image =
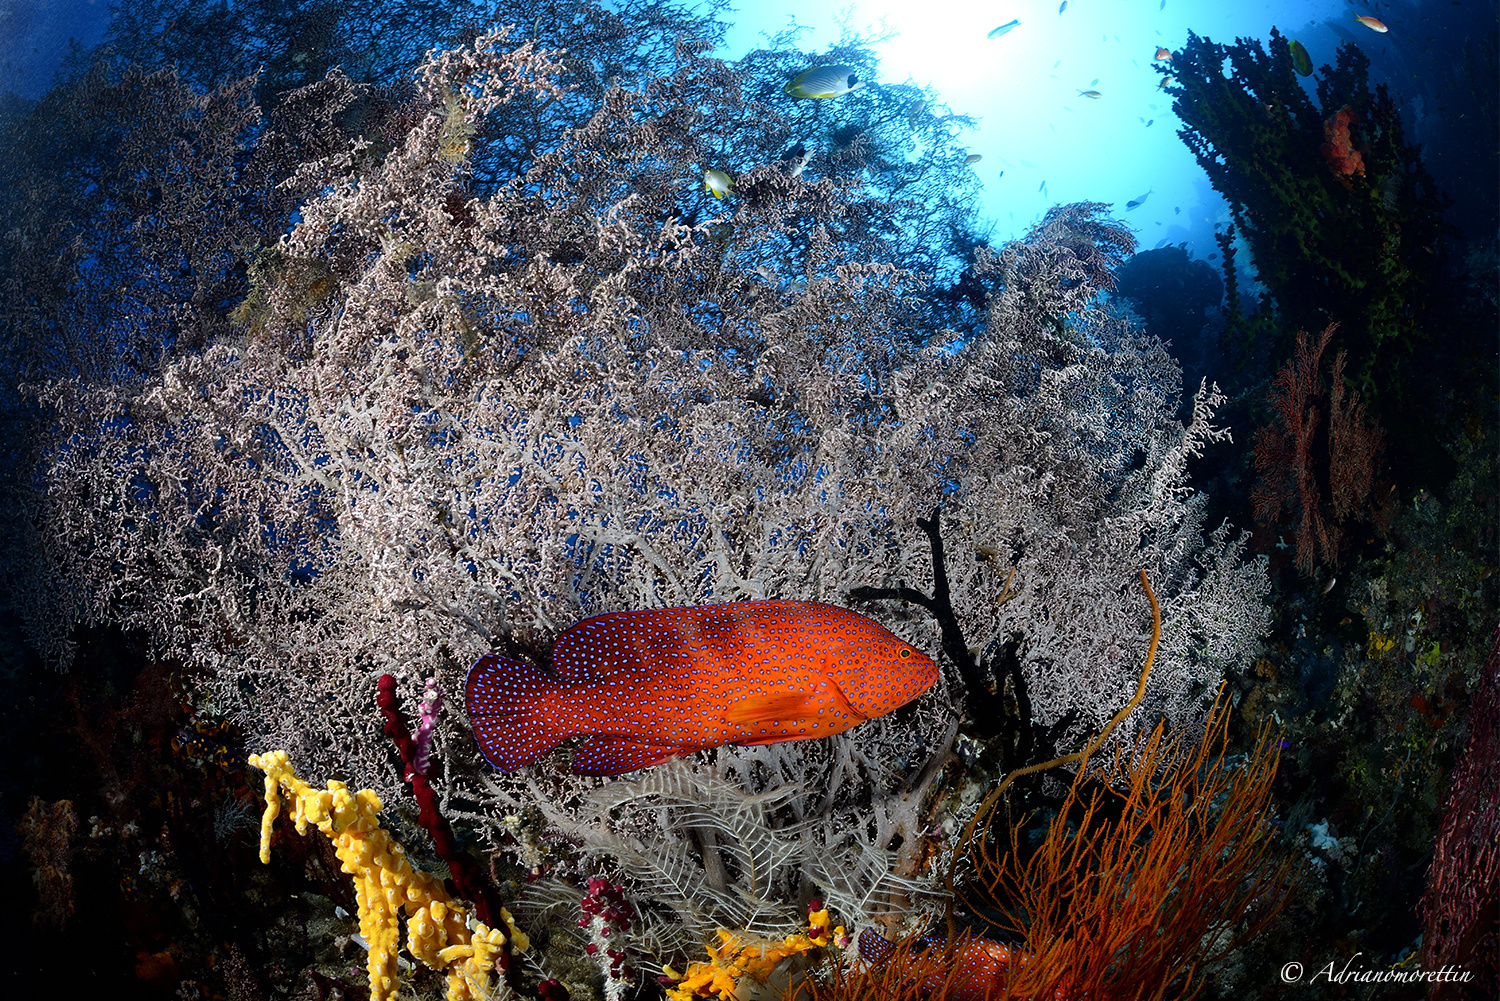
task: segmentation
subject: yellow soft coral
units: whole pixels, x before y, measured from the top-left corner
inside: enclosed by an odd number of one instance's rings
[[[313,823],[332,840],[344,871],[354,877],[360,932],[369,946],[368,969],[372,1001],[395,1001],[398,990],[399,909],[404,908],[408,916],[408,949],[412,956],[433,969],[446,970],[448,1001],[490,998],[490,974],[509,934],[512,948],[520,952],[529,944],[525,935],[516,928],[509,913],[501,909],[506,931],[475,921],[471,930],[465,908],[448,895],[439,877],[411,867],[401,846],[381,827],[376,815],[383,806],[377,794],[367,789],[351,794],[344,783],[331,779],[326,790],[314,790],[293,773],[285,750],[249,756],[249,764],[266,772],[266,807],[262,818],[260,859],[268,864],[273,823],[280,812],[282,793],[293,801],[292,817],[300,835]]]
[[[784,960],[827,945],[832,940],[845,934],[842,926],[830,930],[830,919],[827,909],[812,911],[809,916],[809,934],[788,935],[779,944],[737,935],[724,929],[718,929],[719,945],[707,945],[708,963],[693,963],[677,984],[665,992],[672,1001],[690,1001],[694,998],[716,996],[726,999],[735,997],[740,978],[747,975],[764,984]]]

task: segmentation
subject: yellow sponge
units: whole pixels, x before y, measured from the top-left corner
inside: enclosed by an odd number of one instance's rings
[[[401,846],[381,827],[376,815],[383,806],[377,794],[367,789],[351,794],[344,783],[330,779],[325,790],[315,790],[294,775],[285,750],[249,756],[249,764],[266,772],[266,807],[262,818],[260,859],[268,864],[273,823],[281,811],[281,794],[292,800],[292,818],[300,835],[312,824],[332,839],[344,872],[353,876],[358,907],[360,932],[369,945],[368,971],[372,1001],[395,1001],[398,992],[397,955],[400,946],[399,909],[404,908],[408,916],[408,949],[413,957],[435,970],[446,970],[448,1001],[490,998],[490,974],[508,936],[514,950],[523,951],[529,944],[526,936],[516,928],[510,914],[502,908],[506,931],[475,921],[471,928],[464,906],[448,895],[439,877],[411,867]]]

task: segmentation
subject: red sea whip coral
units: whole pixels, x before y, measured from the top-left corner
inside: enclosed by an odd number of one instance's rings
[[[394,676],[385,673],[378,680],[377,705],[386,719],[384,731],[395,742],[405,767],[405,779],[410,783],[419,808],[419,823],[431,836],[438,855],[448,866],[459,896],[473,901],[477,919],[493,927],[492,918],[495,908],[489,898],[489,890],[473,858],[459,849],[450,826],[439,811],[437,795],[424,771],[418,767],[418,747],[401,712]]]

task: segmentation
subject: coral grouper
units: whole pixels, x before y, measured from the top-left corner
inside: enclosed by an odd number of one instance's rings
[[[935,661],[869,618],[839,607],[808,601],[765,600],[607,613],[582,620],[559,636],[552,651],[553,674],[494,653],[478,660],[466,681],[466,705],[481,751],[499,770],[512,771],[537,760],[569,736],[591,735],[572,757],[575,772],[608,776],[656,764],[678,754],[732,743],[746,745],[829,736],[895,709],[920,695],[939,678]]]

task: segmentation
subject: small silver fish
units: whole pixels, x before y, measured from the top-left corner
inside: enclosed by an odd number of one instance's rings
[[[987,38],[992,39],[997,38],[1007,33],[1021,24],[1018,18],[995,28],[988,33]]]
[[[1067,8],[1068,4],[1068,0],[1063,0],[1058,9],[1059,17]]]
[[[979,162],[984,158],[979,154],[971,154],[966,156],[964,162],[965,165],[971,165]]]
[[[1152,191],[1148,189],[1148,192],[1131,200],[1126,203],[1126,210],[1129,211],[1137,208],[1145,202]]]

